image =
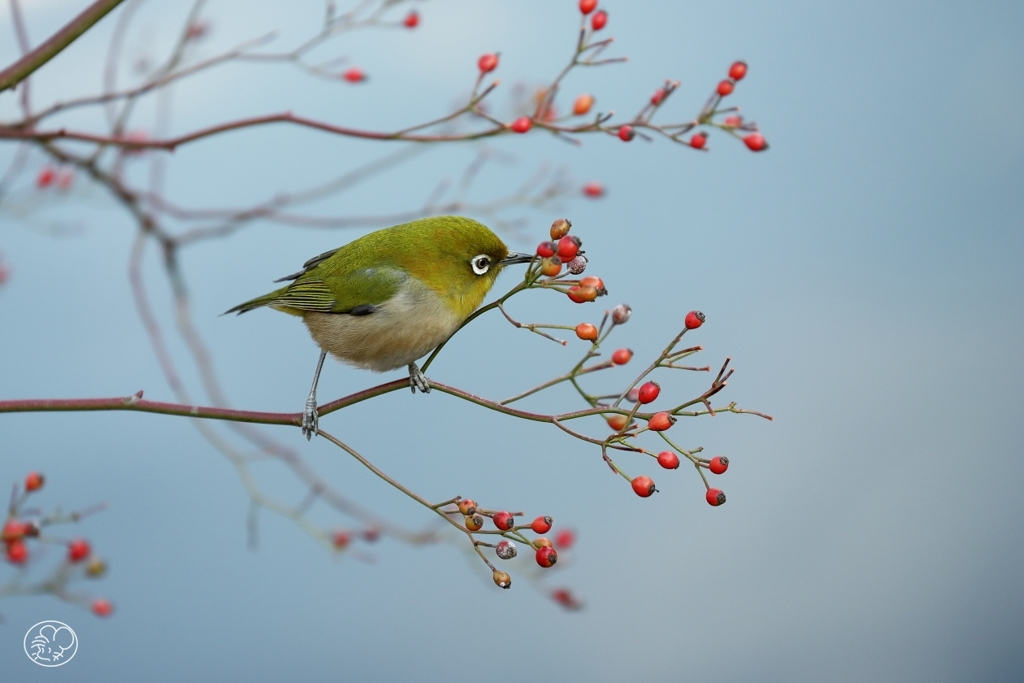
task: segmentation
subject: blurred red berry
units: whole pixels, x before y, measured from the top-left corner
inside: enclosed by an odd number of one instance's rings
[[[684,321],[686,329],[695,329],[700,327],[706,320],[705,315],[699,311],[691,311],[685,315]]]
[[[111,615],[113,611],[113,606],[107,599],[95,599],[91,606],[92,612],[98,616],[102,617],[106,617]]]
[[[739,81],[747,74],[747,64],[743,61],[740,60],[733,63],[729,70],[729,77],[734,81]]]
[[[89,543],[83,539],[73,539],[68,546],[68,558],[70,562],[76,563],[88,557],[91,551]]]
[[[493,71],[498,66],[499,58],[496,53],[488,53],[481,56],[478,60],[478,68],[483,73],[487,73]]]
[[[43,475],[37,472],[33,471],[26,476],[25,483],[25,490],[29,492],[38,490],[44,485],[45,479]]]
[[[559,239],[557,251],[559,257],[563,262],[572,260],[577,254],[581,246],[581,242],[579,238],[573,235],[567,235]]]
[[[591,20],[591,26],[594,31],[598,31],[602,29],[607,25],[608,19],[608,12],[601,10],[594,14]]]
[[[570,610],[578,610],[582,608],[582,605],[568,589],[562,588],[552,590],[551,595],[552,599],[563,607]]]
[[[342,78],[350,83],[358,83],[366,80],[366,74],[360,67],[352,67],[342,73]]]
[[[537,564],[544,568],[548,568],[554,565],[557,561],[557,551],[550,547],[543,546],[537,550],[535,556]]]
[[[647,404],[656,400],[660,393],[660,385],[657,383],[652,381],[648,381],[641,386],[638,393],[638,399],[641,404]]]
[[[332,536],[332,543],[335,549],[340,550],[348,546],[351,541],[351,535],[346,531],[335,531]]]
[[[746,145],[751,151],[758,152],[768,149],[769,146],[764,137],[758,133],[753,133],[743,138],[743,140]]]
[[[496,513],[492,517],[492,521],[498,530],[507,531],[512,529],[515,524],[513,515],[506,511],[501,511]]]
[[[527,133],[532,127],[532,121],[528,116],[523,116],[516,119],[511,125],[511,130],[517,133]]]
[[[536,533],[540,534],[547,533],[551,528],[553,521],[551,517],[547,516],[538,516],[531,524],[531,529]]]
[[[573,111],[574,115],[586,115],[590,110],[594,102],[594,98],[589,94],[580,94],[574,102]]]
[[[675,423],[676,419],[667,412],[659,412],[651,417],[648,423],[648,428],[652,431],[664,431],[670,428]]]
[[[721,456],[716,456],[709,461],[709,470],[715,474],[723,474],[728,469],[729,461],[727,457]]]
[[[15,519],[11,519],[6,521],[0,533],[0,539],[5,543],[10,543],[22,539],[27,533],[28,524]]]
[[[555,546],[563,550],[568,550],[575,543],[576,537],[574,532],[570,529],[563,529],[556,534],[554,541]]]
[[[723,122],[725,126],[733,128],[739,128],[742,124],[742,117],[738,115],[732,115],[725,118]]]
[[[46,188],[52,184],[56,175],[54,171],[50,166],[45,166],[39,173],[36,179],[36,184],[38,188]]]
[[[638,496],[646,498],[652,495],[657,490],[654,483],[648,476],[638,476],[633,479],[631,483],[633,490]]]
[[[598,336],[598,330],[593,324],[587,323],[582,323],[576,326],[575,331],[578,338],[587,341],[595,341]]]
[[[618,414],[606,417],[606,421],[610,428],[617,432],[623,431],[627,424],[627,416]]]
[[[580,0],[579,4],[579,8],[582,14],[586,15],[593,11],[597,7],[598,1],[596,0]]]
[[[722,490],[715,488],[707,489],[706,495],[706,499],[709,504],[713,506],[718,506],[726,502],[726,496]]]
[[[612,356],[613,363],[617,365],[623,365],[629,362],[633,355],[633,352],[627,348],[622,348],[615,351]]]
[[[533,545],[538,548],[543,547],[553,547],[553,543],[545,537],[539,537],[533,541]]]
[[[653,94],[650,101],[651,105],[657,106],[661,104],[666,96],[666,92],[664,88],[658,88]]]
[[[617,134],[620,139],[627,142],[632,140],[635,136],[635,131],[633,127],[629,125],[622,125],[618,130]]]
[[[722,80],[717,87],[717,94],[723,97],[730,95],[734,90],[734,83],[729,80]]]
[[[680,463],[679,457],[673,451],[663,451],[658,454],[657,459],[659,465],[665,469],[677,469]]]
[[[566,295],[575,303],[593,302],[597,297],[598,293],[596,288],[575,285],[569,288]]]
[[[404,26],[411,29],[417,27],[419,23],[420,18],[418,12],[412,9],[406,16],[403,21]]]
[[[19,539],[8,543],[6,552],[8,561],[13,564],[24,564],[28,559],[29,555],[27,547],[23,541]]]
[[[590,198],[599,198],[603,196],[605,192],[605,188],[601,183],[595,182],[588,182],[583,187],[583,191],[584,195]]]
[[[690,144],[693,148],[700,149],[704,148],[707,140],[707,136],[704,132],[700,132],[693,135],[690,140]]]

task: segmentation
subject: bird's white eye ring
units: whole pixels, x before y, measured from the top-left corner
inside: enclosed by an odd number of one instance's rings
[[[488,272],[491,263],[491,259],[488,255],[482,254],[476,256],[471,259],[471,266],[475,275],[482,275]]]

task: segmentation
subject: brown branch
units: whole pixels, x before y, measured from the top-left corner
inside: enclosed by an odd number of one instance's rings
[[[124,0],[97,0],[42,44],[0,72],[0,92],[12,88],[49,61],[94,25]]]

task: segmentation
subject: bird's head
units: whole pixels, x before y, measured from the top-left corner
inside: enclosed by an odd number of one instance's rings
[[[454,216],[442,216],[422,219],[398,227],[404,233],[401,237],[403,245],[403,268],[436,292],[451,308],[464,317],[477,308],[493,285],[498,274],[508,265],[526,263],[533,259],[531,255],[511,252],[498,236],[482,224],[469,218]]]

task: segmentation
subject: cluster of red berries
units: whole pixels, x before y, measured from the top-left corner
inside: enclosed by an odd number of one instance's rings
[[[68,190],[72,186],[74,179],[74,174],[71,170],[65,169],[55,169],[49,166],[44,166],[36,178],[36,187],[40,189],[46,189],[51,187],[55,187],[61,190]]]
[[[591,27],[593,31],[598,31],[602,29],[607,25],[608,17],[608,13],[604,10],[599,10],[591,16]],[[598,4],[598,0],[580,0],[579,4],[579,8],[584,17],[591,14],[596,8]]]
[[[582,248],[582,242],[577,236],[568,234],[571,228],[571,222],[563,218],[553,221],[549,233],[552,240],[540,242],[535,253],[540,257],[539,269],[541,274],[550,278],[554,278],[561,274],[563,263],[567,268],[571,274],[581,274],[588,264]],[[569,299],[576,303],[592,302],[599,296],[607,295],[607,291],[601,278],[593,276],[582,277],[576,284],[571,284],[565,292]]]
[[[11,515],[5,522],[0,530],[0,541],[4,543],[6,559],[9,563],[20,566],[26,564],[30,557],[27,539],[39,538],[41,527],[40,522],[17,519],[16,509],[12,509]],[[103,559],[93,554],[91,546],[86,539],[76,538],[67,543],[67,562],[72,565],[84,565],[84,575],[96,579],[106,573],[107,565]],[[39,472],[30,472],[26,477],[24,483],[24,495],[39,491],[45,483],[45,477]],[[92,605],[93,612],[100,616],[108,616],[112,611],[112,605],[107,600],[95,600]]]

